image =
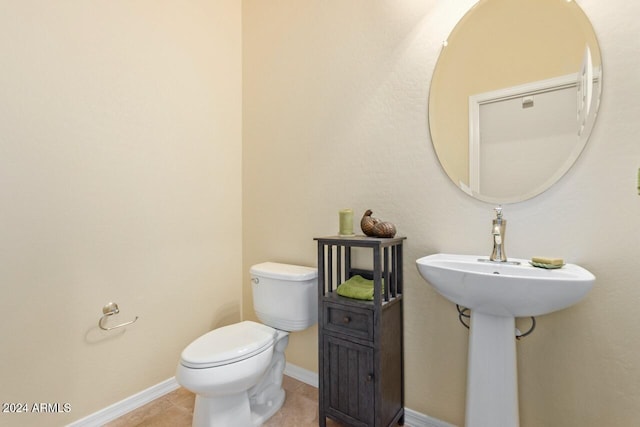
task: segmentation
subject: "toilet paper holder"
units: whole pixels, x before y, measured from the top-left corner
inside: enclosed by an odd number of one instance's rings
[[[98,326],[103,330],[107,331],[123,327],[132,324],[138,320],[138,315],[133,320],[117,325],[110,327],[105,326],[103,323],[109,317],[117,314],[120,312],[119,308],[117,304],[113,302],[109,302],[102,308],[103,315],[98,322]]]

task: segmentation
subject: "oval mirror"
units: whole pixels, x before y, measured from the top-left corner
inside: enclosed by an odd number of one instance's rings
[[[573,0],[480,0],[456,25],[443,47],[433,74],[429,98],[429,124],[433,145],[443,169],[458,187],[475,198],[492,203],[511,203],[526,200],[546,190],[565,174],[583,150],[596,118],[601,90],[602,76],[601,55],[593,29],[586,15]]]

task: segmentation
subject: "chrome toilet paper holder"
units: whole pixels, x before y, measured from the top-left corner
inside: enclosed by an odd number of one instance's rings
[[[108,327],[103,324],[109,317],[117,314],[120,312],[119,308],[117,304],[113,302],[109,302],[102,308],[103,315],[98,322],[98,326],[103,330],[107,331],[123,327],[132,324],[138,320],[138,315],[131,321],[120,324],[110,327]]]

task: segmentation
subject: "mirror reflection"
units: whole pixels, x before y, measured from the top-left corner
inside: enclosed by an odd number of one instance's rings
[[[495,203],[511,203],[534,197],[554,184],[573,164],[585,145],[596,117],[601,89],[601,57],[595,34],[587,17],[575,2],[564,0],[480,0],[457,24],[444,44],[433,75],[429,100],[429,122],[434,147],[444,170],[459,188],[478,199]]]

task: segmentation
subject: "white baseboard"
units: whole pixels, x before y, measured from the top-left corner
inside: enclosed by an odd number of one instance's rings
[[[456,427],[456,426],[443,421],[418,412],[412,410],[408,408],[405,408],[405,426],[414,427]]]
[[[86,417],[69,424],[67,427],[100,427],[107,423],[116,419],[146,404],[179,388],[179,385],[174,376],[162,382],[124,399]]]
[[[67,427],[100,427],[107,423],[116,419],[142,406],[179,388],[179,385],[174,376],[154,386],[148,388],[86,417],[69,424]],[[456,427],[453,425],[445,422],[428,416],[424,414],[405,408],[405,425],[409,427]],[[286,375],[317,388],[318,386],[318,374],[292,364],[286,363],[285,372]]]
[[[288,362],[286,362],[284,374],[316,388],[320,387],[319,386],[318,374],[303,368],[299,367]]]
[[[457,427],[453,425],[407,408],[405,408],[405,426],[410,427]],[[319,384],[318,379],[318,374],[287,362],[284,373],[289,376],[307,384],[317,388]]]

